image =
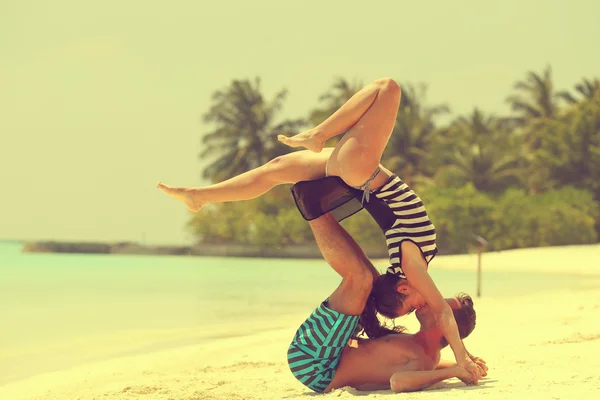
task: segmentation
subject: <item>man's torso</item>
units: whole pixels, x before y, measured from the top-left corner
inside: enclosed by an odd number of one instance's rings
[[[348,346],[344,349],[334,377],[327,390],[348,386],[361,390],[368,390],[389,389],[391,376],[396,372],[415,370],[433,370],[439,360],[439,352],[428,355],[414,335],[406,334],[398,334],[370,340],[360,340],[357,348]]]

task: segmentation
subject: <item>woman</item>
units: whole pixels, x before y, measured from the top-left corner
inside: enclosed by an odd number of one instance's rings
[[[291,137],[279,136],[281,142],[292,147],[304,147],[308,150],[291,153],[277,158],[260,167],[220,183],[201,188],[173,188],[158,182],[158,187],[171,196],[185,203],[191,211],[197,212],[204,204],[252,199],[261,195],[280,184],[297,183],[293,191],[299,208],[306,219],[313,219],[340,207],[357,193],[361,193],[360,203],[374,216],[386,235],[390,256],[391,266],[385,274],[376,277],[361,323],[368,336],[376,337],[387,332],[379,327],[375,310],[390,318],[405,315],[416,309],[427,307],[435,315],[442,333],[453,350],[457,364],[468,370],[477,382],[481,377],[481,372],[461,341],[452,311],[427,272],[428,263],[436,254],[435,231],[419,198],[396,176],[379,163],[394,126],[401,96],[401,89],[393,79],[385,78],[374,81],[358,92],[324,122],[314,128]],[[327,139],[346,132],[335,148],[323,148]],[[326,204],[322,201],[313,202],[315,190],[323,190],[332,201]],[[305,181],[317,181],[318,186],[302,187],[313,184]],[[342,218],[353,213],[346,211]]]

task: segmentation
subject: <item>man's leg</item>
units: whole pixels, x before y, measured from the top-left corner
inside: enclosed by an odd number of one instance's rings
[[[276,158],[262,166],[222,182],[204,187],[189,188],[185,187],[171,187],[159,182],[157,186],[169,195],[182,202],[193,212],[197,212],[204,204],[246,200],[258,197],[280,184],[294,183],[305,180],[315,180],[325,176],[325,168],[327,160],[333,149],[329,148],[320,153],[314,153],[307,150],[290,153]]]
[[[318,245],[324,258],[330,265],[342,278],[341,284],[329,297],[329,308],[342,314],[351,315],[360,315],[363,311],[372,287],[374,276],[378,275],[377,271],[359,246],[343,227],[329,213],[317,219],[309,222]]]
[[[298,380],[308,387],[318,392],[324,392],[332,380],[343,350],[357,327],[360,315],[364,308],[372,286],[374,268],[360,248],[350,236],[329,213],[309,223],[324,257],[342,278],[342,283],[308,318],[297,331],[287,353],[289,369]]]

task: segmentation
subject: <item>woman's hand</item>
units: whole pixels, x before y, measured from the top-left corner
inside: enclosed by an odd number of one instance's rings
[[[468,352],[467,353],[469,357],[481,370],[481,376],[483,377],[487,376],[488,367],[487,366],[486,361],[478,357],[474,356]]]
[[[468,371],[471,375],[472,379],[471,384],[475,384],[482,379],[482,375],[486,372],[478,365],[473,361],[472,361],[470,357],[466,357],[457,361],[457,365],[461,367]]]

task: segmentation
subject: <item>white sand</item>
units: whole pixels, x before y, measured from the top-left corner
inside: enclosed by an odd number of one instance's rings
[[[471,352],[486,359],[490,368],[488,377],[476,387],[466,387],[457,380],[451,380],[422,392],[399,395],[403,398],[472,398],[473,394],[485,395],[487,399],[598,399],[600,390],[600,286],[577,293],[566,291],[514,297],[504,300],[485,298],[476,301],[478,316],[477,328],[466,343]],[[224,339],[217,342],[85,364],[72,369],[39,375],[0,387],[0,400],[150,399],[194,400],[205,399],[288,399],[303,398],[313,393],[294,379],[285,362],[287,346],[297,327],[311,310],[304,315],[290,316],[289,328],[238,338]],[[557,272],[566,267],[580,274],[600,274],[600,245],[573,248],[522,250],[491,255],[483,268],[515,268],[511,263],[527,265],[528,270]],[[390,391],[365,393],[346,388],[323,396],[327,398],[349,398],[359,395],[363,398],[396,398]],[[472,263],[473,257],[441,257],[435,263],[448,268]],[[415,319],[410,317],[402,322],[410,321],[409,328],[415,329]],[[498,261],[493,257],[507,257],[510,261]],[[452,355],[445,349],[446,359]]]
[[[600,276],[600,245],[581,245],[579,246],[551,247],[528,249],[520,249],[507,251],[484,253],[482,257],[482,271],[521,271],[551,273],[578,275],[591,275]],[[475,270],[477,263],[477,254],[466,255],[444,256],[435,259],[432,264],[433,268],[452,269],[466,269]]]

